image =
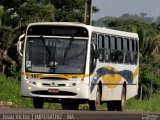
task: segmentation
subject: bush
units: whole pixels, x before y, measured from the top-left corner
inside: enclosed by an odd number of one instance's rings
[[[142,86],[143,92],[142,90],[143,99],[146,98],[148,99],[150,96],[158,91],[160,91],[160,75],[158,74],[156,74],[155,69],[151,63],[140,63],[140,84],[142,84]]]
[[[18,71],[19,67],[18,69],[17,65],[13,64],[9,66],[8,66],[5,71],[5,73],[8,77],[12,77],[16,79],[20,80],[20,76],[21,74],[19,70]]]

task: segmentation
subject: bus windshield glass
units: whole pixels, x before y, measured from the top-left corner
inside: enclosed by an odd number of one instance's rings
[[[28,36],[26,44],[26,71],[29,72],[49,73],[61,74],[66,73],[72,74],[73,73],[78,74],[84,73],[86,57],[87,47],[87,40],[83,38],[83,39],[71,37],[50,37],[46,37],[42,36],[36,37],[30,37]]]

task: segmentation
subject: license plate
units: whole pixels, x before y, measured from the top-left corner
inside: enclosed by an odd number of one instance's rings
[[[57,89],[48,89],[48,93],[59,93],[59,90]]]

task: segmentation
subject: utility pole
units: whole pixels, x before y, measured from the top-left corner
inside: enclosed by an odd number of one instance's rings
[[[91,25],[91,20],[92,6],[92,0],[85,0],[85,10],[84,23],[88,25]]]

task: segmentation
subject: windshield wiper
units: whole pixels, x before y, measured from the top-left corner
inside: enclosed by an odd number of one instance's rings
[[[48,46],[45,45],[45,40],[43,36],[40,36],[41,39],[44,46],[48,52],[49,54],[49,62],[51,58],[51,51]]]
[[[67,56],[69,51],[71,48],[72,42],[74,39],[74,37],[71,37],[70,41],[69,39],[69,43],[64,52],[64,58],[63,56],[64,60],[63,58],[63,63],[64,65],[64,61],[66,57]]]
[[[54,44],[54,48],[53,59],[53,73],[55,73],[56,63],[56,46],[57,42],[56,41],[58,40],[55,40]]]
[[[41,36],[41,38],[42,42],[46,49],[49,54],[49,61],[50,61],[49,65],[50,69],[54,72],[53,73],[55,72],[55,68],[57,65],[57,63],[55,61],[56,57],[55,59],[56,54],[55,56],[56,52],[56,40],[54,43],[54,49],[55,47],[53,55],[53,61],[51,61],[51,51],[49,47],[45,45],[45,40],[43,36]]]

